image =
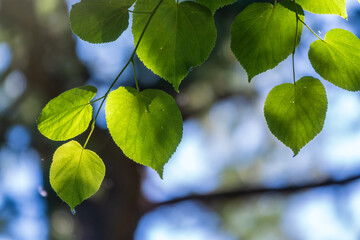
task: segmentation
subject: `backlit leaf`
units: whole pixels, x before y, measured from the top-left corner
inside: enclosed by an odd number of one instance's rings
[[[62,141],[70,139],[84,132],[87,128],[92,118],[92,106],[89,104],[97,92],[96,88],[92,86],[86,86],[82,87],[76,88],[67,91],[61,94],[57,97],[51,100],[43,109],[37,121],[39,130],[43,135],[52,140],[58,141]]]
[[[288,83],[282,84],[272,89],[267,98],[265,103],[264,112],[267,123],[270,130],[279,140],[292,149],[295,155],[310,141],[322,130],[327,110],[327,99],[324,87],[319,80],[311,77],[304,77],[297,81],[296,85]]]
[[[276,4],[275,6],[269,3],[254,3],[250,5],[239,14],[232,25],[231,32],[231,48],[236,57],[247,72],[249,81],[256,75],[266,71],[275,67],[292,53],[294,45],[296,29],[296,15],[294,10],[295,6],[293,2],[286,1]],[[302,31],[302,23],[298,24],[298,43],[300,39]],[[297,6],[300,18],[303,19],[303,13],[301,7]]]
[[[156,170],[162,178],[164,166],[175,151],[182,137],[182,116],[173,98],[166,93],[160,90],[150,89],[139,92],[135,89],[130,87],[122,87],[110,93],[107,102],[105,110],[107,123],[110,133],[115,142],[122,150],[125,155],[136,162],[150,167]]]
[[[346,0],[296,0],[296,4],[297,3],[303,7],[303,9],[313,13],[320,14],[333,14],[338,15],[344,18],[347,18],[346,5]]]
[[[150,23],[142,39],[139,47],[137,53],[142,62],[155,73],[169,82],[170,82],[177,91],[181,81],[188,75],[190,68],[200,65],[207,59],[215,44],[216,36],[216,30],[213,18],[209,9],[197,3],[187,1],[176,4],[176,0],[164,0],[158,9]],[[149,18],[148,14],[134,14],[133,27],[132,27],[135,43],[137,43],[146,24]],[[134,11],[143,12],[152,11],[158,3],[158,0],[137,0]]]
[[[92,151],[84,149],[82,147],[77,141],[71,141],[64,144],[55,151],[50,169],[50,183],[52,187],[61,199],[69,205],[72,210],[83,201],[97,192],[104,178],[105,172],[105,167],[102,161],[97,154]]]
[[[126,30],[128,26],[129,18],[128,8],[136,1],[134,0],[82,0],[81,2],[73,5],[70,14],[71,30],[82,39],[91,43],[102,43],[114,41],[120,36],[122,32]]]
[[[352,33],[343,29],[332,29],[326,35],[324,41],[318,40],[311,44],[309,52],[309,58],[313,67],[320,76],[337,86],[347,90],[354,91],[360,90],[360,40]]]
[[[214,14],[216,10],[226,5],[232,4],[233,3],[237,1],[235,0],[197,0],[195,1],[207,7],[208,7]]]

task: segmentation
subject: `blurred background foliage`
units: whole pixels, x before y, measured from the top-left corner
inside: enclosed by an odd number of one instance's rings
[[[184,136],[178,150],[166,166],[163,180],[152,170],[138,165],[126,158],[113,142],[108,133],[102,110],[95,133],[87,147],[99,154],[105,163],[107,170],[105,179],[99,192],[79,206],[74,216],[49,186],[48,174],[53,152],[61,143],[48,141],[36,130],[36,120],[41,110],[49,100],[67,89],[90,83],[99,89],[98,96],[102,96],[133,50],[133,39],[129,28],[115,43],[94,45],[81,41],[70,32],[68,12],[75,0],[0,0],[0,240],[93,239],[179,240],[288,239],[301,240],[360,239],[360,181],[355,181],[343,186],[334,185],[297,192],[245,194],[234,197],[209,199],[197,198],[172,204],[162,204],[174,198],[195,194],[205,195],[226,190],[237,189],[285,187],[291,185],[299,186],[328,179],[340,180],[360,173],[360,101],[358,93],[350,93],[324,82],[329,100],[328,114],[323,131],[293,159],[291,152],[270,134],[263,116],[263,105],[267,94],[275,85],[292,81],[291,64],[289,58],[276,68],[254,78],[251,84],[247,83],[246,74],[230,50],[230,26],[237,14],[254,0],[242,0],[233,5],[219,10],[215,16],[218,33],[216,46],[209,59],[200,67],[193,69],[180,88],[180,94],[175,94],[170,85],[153,74],[137,60],[136,65],[141,88],[161,88],[173,95],[181,109],[184,119]],[[360,36],[360,4],[355,0],[348,2],[348,21],[335,16],[322,16],[306,13],[306,22],[323,37],[328,30],[337,27],[345,28]],[[318,76],[311,68],[307,55],[310,43],[317,39],[305,28],[301,44],[296,53],[297,78],[308,75]],[[131,67],[120,80],[120,85],[130,86],[134,84]],[[85,135],[77,138],[83,143]]]

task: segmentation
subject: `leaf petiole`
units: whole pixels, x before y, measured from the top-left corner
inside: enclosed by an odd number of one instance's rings
[[[116,77],[110,86],[105,94],[102,98],[102,100],[97,112],[92,122],[91,130],[83,147],[84,148],[85,148],[93,132],[96,120],[105,101],[111,90],[116,83],[117,81],[129,65],[132,61],[134,57],[142,39],[145,33],[145,32],[149,25],[153,17],[160,6],[161,4],[164,0],[160,0],[158,4],[156,6],[151,13],[147,22],[136,44],[135,48],[132,53],[132,54],[127,62],[123,68],[120,72]]]
[[[128,12],[134,13],[137,14],[150,14],[153,12],[149,12],[143,11],[145,12],[139,11],[128,10]]]
[[[104,98],[106,96],[103,96],[90,102],[89,104],[92,104]]]
[[[134,78],[137,90],[140,91],[139,88],[137,78],[135,66],[134,59],[132,59],[131,63],[132,61],[132,63],[134,74]]]
[[[292,55],[292,64],[293,76],[293,80],[295,86],[296,84],[295,67],[295,55],[297,42],[298,36],[299,23],[298,25],[300,19],[298,15],[297,8],[295,0],[293,1],[296,15],[296,29],[295,34],[294,45]]]
[[[319,40],[324,41],[324,40],[315,33],[306,23],[299,18],[298,20],[306,26]]]
[[[89,134],[82,148],[85,149],[86,146],[94,130],[95,126],[95,120],[97,119],[94,119],[91,124],[91,129]]]

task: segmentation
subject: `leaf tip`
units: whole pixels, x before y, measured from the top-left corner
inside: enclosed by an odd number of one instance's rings
[[[252,79],[257,75],[249,72],[247,72],[248,78],[248,83],[251,83]]]
[[[348,16],[346,8],[341,14],[340,16],[346,20],[348,20]]]
[[[75,215],[76,213],[75,207],[77,206],[71,206],[69,205],[71,213],[73,214],[71,215]]]
[[[154,170],[159,174],[159,175],[162,181],[163,179],[163,167],[161,167]]]
[[[179,92],[179,85],[181,84],[177,83],[174,83],[172,84],[174,89],[178,94]]]
[[[293,150],[294,153],[293,158],[297,156],[299,152],[300,151],[295,151]]]
[[[94,86],[90,85],[87,85],[79,87],[79,89],[94,93],[95,95],[97,92],[97,88]]]
[[[293,157],[296,157],[300,151],[302,147],[296,146],[289,146],[293,152],[293,154],[294,152]]]

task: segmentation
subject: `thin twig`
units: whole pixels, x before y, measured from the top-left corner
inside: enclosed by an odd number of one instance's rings
[[[344,185],[360,179],[360,174],[340,180],[330,178],[326,180],[318,182],[300,185],[296,184],[283,187],[275,188],[268,188],[264,187],[254,188],[242,188],[226,191],[207,194],[196,194],[190,195],[183,197],[175,198],[171,200],[153,204],[148,208],[146,212],[150,211],[156,208],[161,206],[165,206],[180,203],[186,201],[193,200],[208,203],[216,201],[227,200],[238,198],[246,198],[251,196],[264,194],[275,193],[292,194],[301,191],[322,187],[334,186],[339,185]]]

